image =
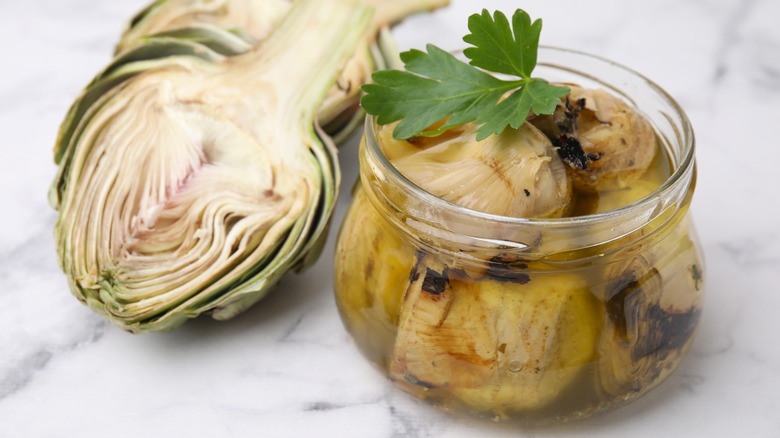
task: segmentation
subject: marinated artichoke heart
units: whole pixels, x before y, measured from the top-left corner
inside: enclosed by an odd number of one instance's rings
[[[535,276],[528,281],[509,281],[491,276],[473,279],[465,271],[450,268],[432,256],[423,254],[419,259],[404,295],[389,374],[409,392],[424,397],[437,397],[436,389],[448,392],[469,409],[478,412],[491,412],[501,418],[511,414],[540,409],[557,399],[589,362],[593,360],[601,316],[597,302],[583,279],[575,275]]]
[[[315,113],[327,89],[362,38],[372,11],[355,0],[298,0],[262,48],[228,59],[206,45],[184,40],[152,41],[133,50],[150,55],[135,62],[131,52],[121,57],[94,80],[71,109],[61,129],[55,156],[61,170],[51,190],[51,202],[61,210],[54,230],[60,261],[75,296],[122,328],[135,332],[168,330],[207,311],[218,319],[228,319],[262,298],[283,274],[315,257],[332,211],[340,179],[333,145],[315,131]]]
[[[240,39],[248,46],[246,50],[261,43],[288,13],[294,2],[290,0],[157,0],[136,15],[129,24],[117,48],[119,54],[146,42],[151,38],[194,38],[208,45],[199,31],[204,27]],[[376,8],[367,32],[340,74],[338,81],[330,88],[317,117],[324,130],[338,143],[344,140],[359,124],[364,115],[359,108],[360,87],[369,80],[373,71],[395,66],[398,57],[395,45],[386,28],[412,14],[445,6],[450,0],[363,0],[363,3]],[[332,0],[321,0],[326,3]]]
[[[427,141],[415,153],[409,145],[401,145],[400,150],[410,150],[408,154],[392,160],[393,165],[412,182],[433,195],[464,207],[487,213],[512,217],[560,217],[566,213],[571,200],[571,186],[563,163],[555,152],[551,143],[539,130],[527,122],[517,129],[507,129],[501,136],[492,136],[477,143],[473,124],[468,126],[456,137],[445,135],[440,143]],[[388,124],[379,135],[385,137],[392,128]],[[398,142],[385,143],[380,140],[380,144],[388,144],[387,149],[395,148]]]
[[[335,282],[341,286],[336,298],[341,312],[342,319],[364,354],[375,363],[386,363],[390,359],[388,350],[395,340],[402,295],[398,290],[406,284],[415,264],[415,251],[371,206],[368,198],[363,190],[357,190],[342,227],[334,258],[335,265],[344,267],[335,271]]]
[[[653,128],[643,115],[622,100],[601,89],[584,89],[570,84],[571,93],[561,101],[553,115],[534,117],[530,121],[552,139],[565,161],[575,189],[584,192],[603,191],[627,187],[650,167],[658,148]]]
[[[642,254],[613,264],[606,270],[603,295],[607,312],[607,327],[599,341],[600,369],[598,374],[600,390],[611,396],[636,397],[660,383],[671,373],[690,347],[692,338],[700,316],[702,293],[699,256],[687,231],[690,225],[686,222],[676,227],[663,241],[648,243]]]

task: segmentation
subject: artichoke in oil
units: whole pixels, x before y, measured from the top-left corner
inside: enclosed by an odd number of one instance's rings
[[[335,148],[316,123],[317,110],[340,71],[362,41],[370,23],[371,9],[355,0],[297,0],[260,47],[248,46],[233,34],[202,27],[197,38],[166,37],[149,39],[126,51],[94,79],[72,107],[61,128],[54,154],[60,169],[50,192],[50,201],[59,211],[54,233],[60,262],[75,296],[124,329],[134,332],[165,331],[206,312],[218,319],[228,319],[260,300],[285,272],[305,266],[318,254],[334,205],[340,178]]]
[[[671,174],[670,159],[642,114],[601,90],[587,90],[574,86],[552,116],[532,116],[517,128],[508,128],[500,135],[476,141],[474,124],[467,123],[444,131],[431,126],[428,134],[403,139],[393,138],[394,124],[378,126],[370,119],[361,149],[361,185],[356,189],[336,246],[335,267],[336,297],[342,319],[363,354],[380,367],[394,383],[408,393],[451,410],[459,410],[499,420],[517,418],[533,422],[584,417],[636,398],[660,383],[677,367],[691,344],[701,307],[701,263],[685,213],[690,198],[683,198],[681,209],[669,208],[637,229],[618,221],[607,226],[576,217],[610,212],[652,195]],[[560,141],[563,136],[578,141],[587,171],[575,165]],[[592,244],[591,232],[616,236]]]
[[[599,341],[598,349],[601,359],[599,373],[599,389],[609,395],[621,395],[625,397],[635,397],[653,387],[668,376],[690,347],[692,337],[700,317],[703,286],[700,273],[701,259],[688,232],[673,230],[672,235],[661,241],[650,238],[643,253],[614,263],[604,270],[604,279],[598,292],[605,303],[607,318],[605,322],[607,327]],[[686,220],[677,226],[684,231],[690,227]]]
[[[415,265],[415,249],[373,209],[365,191],[357,189],[349,211],[343,223],[334,259],[336,265],[335,282],[340,285],[337,300],[342,319],[356,340],[364,355],[376,363],[386,363],[390,355],[389,349],[395,338],[402,297],[398,292],[399,286],[405,284]]]
[[[219,34],[223,38],[240,40],[247,51],[251,47],[260,45],[293,7],[294,0],[157,0],[138,13],[131,21],[117,47],[117,53],[125,52],[154,39],[175,37],[196,40],[206,44],[210,43],[211,37],[204,34],[204,28],[211,34]],[[388,28],[409,15],[446,6],[450,0],[362,0],[364,4],[373,7],[375,11],[362,40],[354,50],[353,56],[348,60],[336,82],[329,90],[318,112],[318,119],[325,132],[338,144],[347,138],[362,121],[364,113],[359,109],[360,87],[369,81],[372,71],[396,66],[398,55]]]
[[[553,140],[567,162],[575,189],[586,192],[625,188],[647,171],[657,153],[657,144],[653,128],[643,115],[622,100],[601,89],[586,89],[572,85],[569,94],[563,98],[552,115],[534,117],[531,121]]]
[[[415,153],[393,160],[395,167],[414,183],[428,192],[441,198],[467,208],[488,213],[512,217],[560,217],[566,213],[571,201],[571,186],[562,161],[555,152],[550,141],[533,125],[526,123],[518,129],[510,129],[500,136],[493,136],[481,141],[476,141],[473,124],[463,128],[457,137],[446,139],[435,145],[430,139]],[[382,127],[378,135],[389,135],[390,128]]]
[[[474,278],[467,272],[451,268],[429,256],[420,258],[404,295],[390,369],[390,376],[408,391],[434,398],[452,396],[471,411],[492,413],[500,418],[543,408],[561,396],[594,357],[601,315],[598,305],[583,279],[573,275],[538,276],[528,277],[527,281],[505,281],[490,275]]]

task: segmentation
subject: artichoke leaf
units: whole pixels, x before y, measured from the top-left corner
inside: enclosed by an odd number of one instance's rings
[[[144,47],[151,40],[170,38],[187,41],[194,41],[207,47],[212,50],[225,56],[235,56],[248,52],[257,43],[255,39],[249,35],[241,32],[227,31],[219,27],[208,24],[193,24],[187,27],[176,29],[152,35],[144,38]]]

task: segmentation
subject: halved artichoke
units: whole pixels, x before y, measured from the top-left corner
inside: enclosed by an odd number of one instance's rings
[[[262,298],[286,271],[303,265],[316,253],[333,208],[339,182],[335,148],[317,128],[314,115],[339,72],[362,40],[370,19],[371,9],[355,0],[299,0],[260,48],[245,49],[234,35],[204,27],[200,38],[163,37],[151,39],[120,56],[90,84],[70,110],[60,132],[54,155],[60,168],[50,194],[52,204],[60,210],[55,230],[59,258],[74,295],[124,329],[135,332],[165,331],[208,311],[215,319],[228,319]],[[244,51],[241,55],[226,57],[223,53]]]
[[[174,36],[195,39],[208,44],[208,39],[199,34],[199,29],[208,28],[213,32],[228,34],[232,37],[241,39],[250,47],[261,44],[293,6],[293,0],[157,0],[138,13],[129,24],[117,48],[118,53],[127,51],[153,38]],[[387,30],[389,26],[412,14],[445,6],[450,0],[363,0],[364,3],[374,7],[375,13],[363,40],[329,92],[318,113],[318,118],[321,125],[337,144],[346,139],[360,123],[364,115],[359,106],[360,87],[368,81],[374,70],[399,67],[397,50]]]

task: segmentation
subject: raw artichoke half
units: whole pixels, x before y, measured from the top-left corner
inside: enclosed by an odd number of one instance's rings
[[[315,113],[339,72],[362,40],[370,19],[371,9],[355,0],[298,0],[261,47],[247,48],[231,34],[201,28],[202,38],[153,38],[123,54],[91,83],[71,109],[62,126],[54,154],[60,169],[49,196],[60,212],[54,231],[61,264],[74,295],[121,327],[132,332],[164,331],[209,311],[217,320],[230,318],[262,298],[284,273],[305,263],[317,250],[332,211],[340,178],[334,148],[316,128]],[[243,54],[225,57],[229,51]]]
[[[207,27],[212,32],[243,40],[248,47],[259,45],[288,13],[294,2],[290,0],[157,0],[138,13],[129,24],[117,48],[118,53],[124,52],[155,38],[172,36],[198,39],[205,42],[200,30]],[[360,87],[368,81],[374,70],[399,67],[397,50],[387,30],[389,26],[400,21],[410,14],[446,6],[450,0],[363,0],[364,3],[374,7],[375,11],[368,31],[341,73],[338,80],[331,88],[318,113],[318,118],[323,128],[338,144],[347,138],[362,121],[363,114],[359,107]]]

